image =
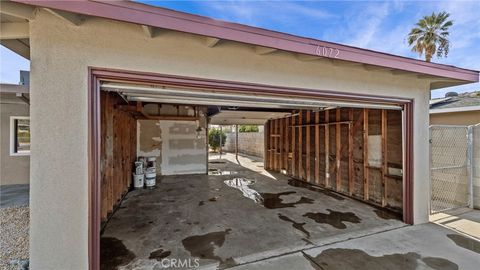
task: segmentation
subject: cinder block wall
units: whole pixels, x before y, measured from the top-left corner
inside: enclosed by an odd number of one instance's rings
[[[264,157],[264,132],[239,132],[238,141],[239,153],[250,155],[262,158]],[[230,152],[235,152],[235,133],[227,133],[227,137],[225,145],[223,150]]]

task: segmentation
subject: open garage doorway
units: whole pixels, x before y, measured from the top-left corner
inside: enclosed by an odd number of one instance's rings
[[[329,92],[282,88],[116,71],[92,70],[93,107],[92,133],[99,140],[92,140],[92,160],[91,239],[90,255],[105,269],[124,269],[164,267],[174,259],[191,268],[198,265],[224,268],[346,239],[395,228],[411,222],[411,166],[407,157],[411,150],[409,101],[376,97],[347,96]],[[257,159],[231,153],[209,157],[208,134],[209,124],[223,125],[225,118],[232,124],[241,124],[252,118],[262,116],[264,128],[264,159]],[[133,188],[134,163],[141,156],[156,157],[156,183],[154,188]]]

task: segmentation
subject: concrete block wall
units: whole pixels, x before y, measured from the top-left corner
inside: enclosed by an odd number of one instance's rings
[[[250,155],[262,158],[264,157],[264,132],[239,132],[238,141],[239,153]],[[230,152],[235,152],[235,137],[236,137],[234,132],[230,133],[227,133],[227,138],[225,143],[224,150]]]

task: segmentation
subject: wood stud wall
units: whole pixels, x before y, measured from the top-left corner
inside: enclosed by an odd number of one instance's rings
[[[136,121],[128,112],[116,108],[120,105],[126,103],[117,94],[100,91],[101,113],[101,162],[100,166],[101,176],[101,218],[104,222],[109,215],[127,192],[131,186],[132,180],[133,163],[136,157]]]
[[[393,110],[344,108],[314,112],[302,110],[293,112],[291,116],[286,118],[269,120],[266,124],[266,144],[265,165],[266,169],[284,173],[294,178],[319,186],[377,205],[401,212],[403,196],[402,171],[402,112]],[[380,145],[375,146],[371,155],[380,150],[380,156],[369,159],[369,142],[375,142],[380,138]]]

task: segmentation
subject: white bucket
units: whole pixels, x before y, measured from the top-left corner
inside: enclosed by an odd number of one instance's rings
[[[138,175],[142,174],[144,173],[143,169],[144,170],[143,164],[144,165],[142,161],[138,161],[136,162],[135,163],[135,174]]]
[[[145,174],[145,178],[146,186],[147,188],[151,188],[155,187],[156,183],[156,172],[149,172]]]
[[[142,174],[133,174],[134,184],[134,188],[139,189],[143,188],[144,186],[144,176],[146,175]]]
[[[147,160],[147,168],[155,168],[156,166],[156,157],[147,157],[146,162]]]

